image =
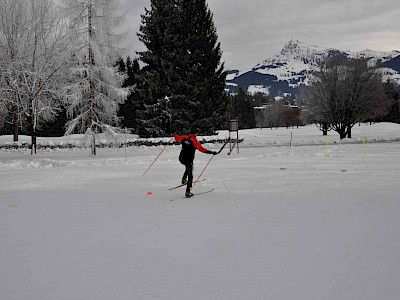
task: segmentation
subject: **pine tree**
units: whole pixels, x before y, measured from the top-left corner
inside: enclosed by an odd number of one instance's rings
[[[224,92],[226,76],[226,72],[224,72],[224,65],[221,61],[222,53],[213,20],[213,16],[207,5],[205,0],[182,0],[182,15],[184,34],[182,51],[185,55],[184,65],[183,69],[186,73],[184,78],[189,88],[186,92],[187,100],[195,103],[194,118],[189,123],[195,123],[206,133],[212,133],[225,122],[225,113],[228,103],[228,98]]]
[[[252,96],[245,94],[243,90],[239,89],[237,94],[231,97],[231,117],[237,117],[239,122],[240,128],[252,128],[256,125],[254,109],[252,103]]]
[[[213,22],[211,13],[207,6],[205,1],[183,0],[168,1],[164,0],[151,0],[151,7],[142,17],[142,25],[140,29],[139,38],[146,46],[147,50],[139,53],[140,60],[145,64],[140,88],[144,99],[143,110],[140,114],[141,131],[146,135],[159,134],[169,134],[183,128],[189,128],[194,125],[201,128],[205,133],[212,133],[224,123],[228,97],[224,93],[226,74],[223,70],[224,66],[220,61],[222,55]],[[162,126],[154,129],[153,126]]]
[[[140,99],[140,95],[138,91],[138,79],[137,79],[140,74],[140,67],[137,59],[131,60],[132,59],[128,56],[125,63],[122,58],[116,63],[120,71],[126,75],[126,78],[122,86],[128,88],[129,88],[129,94],[125,102],[121,104],[117,115],[121,118],[121,126],[125,128],[129,128],[131,130],[137,131],[137,125],[136,121],[137,117],[137,111],[141,102]]]
[[[390,81],[386,81],[384,84],[385,92],[387,96],[390,101],[390,107],[387,115],[383,117],[379,118],[376,119],[380,121],[389,122],[400,123],[400,93],[396,88],[396,84]]]
[[[170,89],[171,79],[168,75],[173,67],[172,60],[172,56],[174,48],[172,26],[176,12],[175,1],[167,0],[151,0],[151,6],[150,10],[146,10],[144,15],[142,15],[142,24],[140,27],[139,40],[145,44],[147,51],[139,52],[139,58],[145,65],[142,70],[141,82],[139,88],[143,101],[141,109],[138,113],[138,133],[142,136],[162,136],[171,131],[169,127],[171,118],[169,109],[169,105],[158,105],[164,101],[166,97],[171,96],[172,92]]]
[[[68,11],[71,24],[71,36],[72,54],[70,83],[65,89],[65,95],[69,102],[68,115],[74,118],[67,123],[67,134],[75,132],[84,132],[91,137],[92,155],[96,155],[95,140],[95,134],[100,131],[105,131],[114,134],[113,126],[118,125],[119,120],[117,115],[118,105],[124,102],[128,93],[127,89],[121,88],[124,78],[115,65],[119,50],[116,45],[120,37],[112,31],[122,20],[116,14],[116,0],[68,0]]]

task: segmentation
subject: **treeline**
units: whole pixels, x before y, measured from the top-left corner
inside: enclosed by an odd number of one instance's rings
[[[226,75],[221,58],[222,53],[212,15],[205,0],[178,0],[170,1],[152,0],[149,7],[141,17],[141,25],[138,33],[139,39],[146,47],[145,51],[137,52],[137,59],[121,58],[118,42],[121,35],[116,33],[115,27],[124,20],[115,14],[118,1],[82,0],[65,0],[59,8],[54,0],[0,0],[0,52],[2,59],[0,63],[0,134],[13,134],[16,141],[21,132],[32,136],[32,153],[35,147],[37,134],[44,136],[77,133],[85,133],[93,139],[93,154],[95,154],[96,134],[104,131],[114,136],[122,126],[143,137],[154,137],[170,135],[177,131],[195,126],[202,129],[203,133],[212,134],[226,123],[229,100],[224,91]]]
[[[241,90],[235,95],[225,94],[226,74],[221,58],[222,53],[212,15],[205,0],[152,0],[141,17],[141,25],[137,36],[147,49],[138,53],[136,58],[122,57],[118,43],[122,35],[116,33],[116,28],[123,20],[116,12],[118,0],[65,0],[59,8],[54,0],[0,0],[0,130],[0,134],[13,134],[16,142],[19,133],[30,134],[33,153],[36,143],[36,136],[59,136],[64,134],[85,133],[92,141],[92,153],[95,154],[96,134],[104,131],[113,137],[123,127],[143,137],[156,137],[172,135],[175,131],[197,127],[205,134],[214,134],[216,130],[226,128],[228,118],[238,118],[240,128],[291,126],[299,126],[310,122],[318,124],[325,134],[329,130],[336,130],[342,138],[351,136],[351,128],[358,122],[368,120],[400,122],[399,109],[399,93],[391,82],[383,83],[383,76],[377,67],[370,66],[366,60],[348,60],[341,57],[331,58],[322,64],[298,99],[288,96],[279,100],[260,94],[250,95]]]
[[[251,94],[245,93],[241,88],[236,95],[230,95],[229,115],[239,119],[240,128],[245,128],[264,127],[275,128],[285,126],[287,127],[305,125],[306,120],[305,119],[301,109],[296,104],[296,99],[290,95],[283,97],[277,97],[277,98],[260,93]]]
[[[66,134],[82,132],[92,137],[92,153],[95,154],[96,133],[104,132],[114,135],[119,122],[117,111],[128,95],[129,90],[121,86],[125,77],[114,65],[119,52],[118,43],[121,37],[113,31],[117,25],[121,23],[122,18],[116,14],[118,1],[80,0],[67,0],[62,3],[63,7],[59,7],[53,0],[0,0],[0,52],[2,59],[0,63],[0,126],[3,131],[12,132],[17,142],[19,131],[28,132],[31,137],[32,154],[36,152],[36,136],[42,132],[60,134],[59,129],[63,127]]]
[[[311,123],[315,123],[326,133],[324,129],[323,122],[316,121],[313,109],[318,109],[309,105],[306,95],[311,91],[304,91],[301,98],[296,98],[290,95],[278,99],[261,93],[251,94],[246,93],[240,88],[238,93],[233,95],[228,95],[228,103],[226,113],[226,118],[238,118],[240,126],[243,129],[258,127],[264,128],[291,127],[296,126],[296,127]],[[127,76],[122,86],[130,88],[130,92],[126,100],[119,108],[118,115],[121,121],[120,126],[135,132],[138,127],[138,114],[143,103],[141,94],[138,89],[134,88],[140,84],[139,80],[141,71],[138,59],[133,60],[128,56],[125,60],[120,58],[117,63],[118,69]],[[385,100],[383,114],[379,116],[374,113],[358,119],[361,121],[388,122],[400,123],[400,109],[399,102],[400,94],[396,85],[390,81],[382,82]],[[39,135],[44,136],[61,136],[65,131],[64,127],[67,120],[65,111],[59,114],[59,118],[54,122],[49,124],[39,131]],[[220,128],[226,128],[227,124],[223,123]],[[331,130],[330,126],[325,126],[325,129]],[[364,104],[366,105],[365,100],[361,100]]]
[[[251,128],[256,126],[273,128],[285,126],[290,127],[314,123],[320,128],[325,136],[329,130],[337,131],[341,138],[351,138],[351,129],[358,122],[389,122],[400,123],[400,99],[399,86],[395,83],[384,78],[383,72],[379,65],[372,65],[365,59],[349,59],[338,56],[329,58],[321,64],[319,70],[313,73],[308,86],[301,86],[299,95],[295,98],[291,95],[275,98],[261,94],[250,95],[241,90],[235,95],[230,96],[230,106],[229,115],[238,117],[241,128]]]

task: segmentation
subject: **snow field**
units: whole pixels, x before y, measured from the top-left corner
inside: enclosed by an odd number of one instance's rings
[[[98,157],[92,158],[88,149],[69,151],[42,151],[36,156],[28,155],[29,151],[0,151],[0,299],[219,299],[399,299],[400,257],[400,204],[399,200],[400,144],[394,140],[400,136],[399,124],[376,124],[355,129],[353,142],[333,142],[337,137],[333,133],[329,145],[311,126],[292,130],[302,145],[289,147],[285,144],[291,129],[254,129],[240,132],[245,141],[240,145],[239,154],[226,155],[227,149],[213,158],[203,176],[206,180],[197,184],[193,190],[200,191],[215,188],[214,192],[189,199],[183,198],[184,188],[171,191],[166,190],[178,183],[184,170],[178,161],[180,146],[169,146],[145,176],[144,172],[164,146],[127,148],[127,160],[123,149],[99,149]],[[195,179],[212,156],[197,152],[195,162]],[[368,137],[377,139],[364,145],[357,140],[366,132]],[[206,148],[215,150],[222,145],[205,144]]]

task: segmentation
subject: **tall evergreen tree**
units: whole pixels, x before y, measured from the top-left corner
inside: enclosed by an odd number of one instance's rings
[[[213,132],[224,123],[228,98],[224,92],[226,74],[223,70],[225,65],[220,62],[222,54],[218,40],[212,14],[207,5],[205,0],[151,0],[151,7],[142,17],[142,25],[140,29],[139,38],[147,47],[147,51],[139,53],[141,61],[145,62],[142,91],[145,110],[142,114],[142,127],[149,126],[143,130],[150,135],[155,132],[162,134],[172,133],[178,129],[185,128],[195,125],[207,133]],[[154,128],[157,124],[161,124],[162,128]]]
[[[137,130],[137,125],[136,121],[137,115],[137,110],[139,109],[140,101],[140,95],[138,91],[138,79],[137,79],[140,74],[140,67],[137,59],[131,60],[132,59],[128,56],[125,63],[122,58],[116,63],[120,71],[126,75],[126,78],[122,86],[122,87],[129,88],[129,93],[127,98],[125,102],[121,105],[117,115],[121,118],[121,126],[127,128]]]
[[[252,96],[247,94],[241,89],[239,89],[237,94],[231,97],[231,113],[230,111],[232,117],[237,117],[238,119],[240,128],[254,128],[256,125],[255,114],[254,109],[252,103]]]
[[[189,87],[186,95],[189,101],[196,103],[194,113],[194,119],[190,121],[198,121],[198,127],[202,127],[203,131],[211,133],[225,122],[225,113],[228,102],[228,98],[224,92],[226,76],[226,72],[224,72],[224,65],[221,61],[222,52],[214,24],[213,20],[213,16],[207,5],[205,0],[181,0],[183,26],[185,33],[182,50],[186,56],[185,63],[186,76]]]
[[[387,80],[384,84],[385,92],[387,96],[390,101],[390,105],[389,110],[387,115],[378,119],[379,121],[390,122],[400,123],[400,93],[397,89],[396,91],[396,87],[395,83],[388,81]]]
[[[172,67],[171,65],[172,61],[171,57],[174,44],[171,40],[173,36],[172,29],[173,20],[176,15],[175,0],[151,0],[151,5],[150,10],[146,9],[145,14],[141,16],[142,22],[138,35],[139,39],[146,46],[147,50],[138,53],[141,61],[145,64],[142,70],[142,74],[139,88],[143,101],[141,109],[138,113],[138,133],[142,136],[160,136],[164,135],[169,131],[171,117],[168,105],[158,105],[158,103],[162,103],[166,97],[171,95],[169,79],[167,73]]]

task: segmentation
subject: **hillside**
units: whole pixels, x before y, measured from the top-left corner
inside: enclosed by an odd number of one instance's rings
[[[342,55],[349,58],[368,58],[373,64],[382,63],[385,80],[388,76],[400,83],[400,51],[383,52],[371,50],[365,50],[358,52],[346,51],[330,48],[324,48],[314,45],[307,44],[296,40],[291,40],[285,44],[280,52],[256,65],[250,70],[241,72],[237,70],[230,71],[227,78],[227,85],[226,90],[230,92],[235,92],[240,88],[250,93],[261,92],[267,95],[275,96],[279,96],[285,93],[289,93],[294,96],[298,93],[298,90],[301,85],[307,85],[310,74],[317,69],[319,64],[327,58],[336,55]]]

